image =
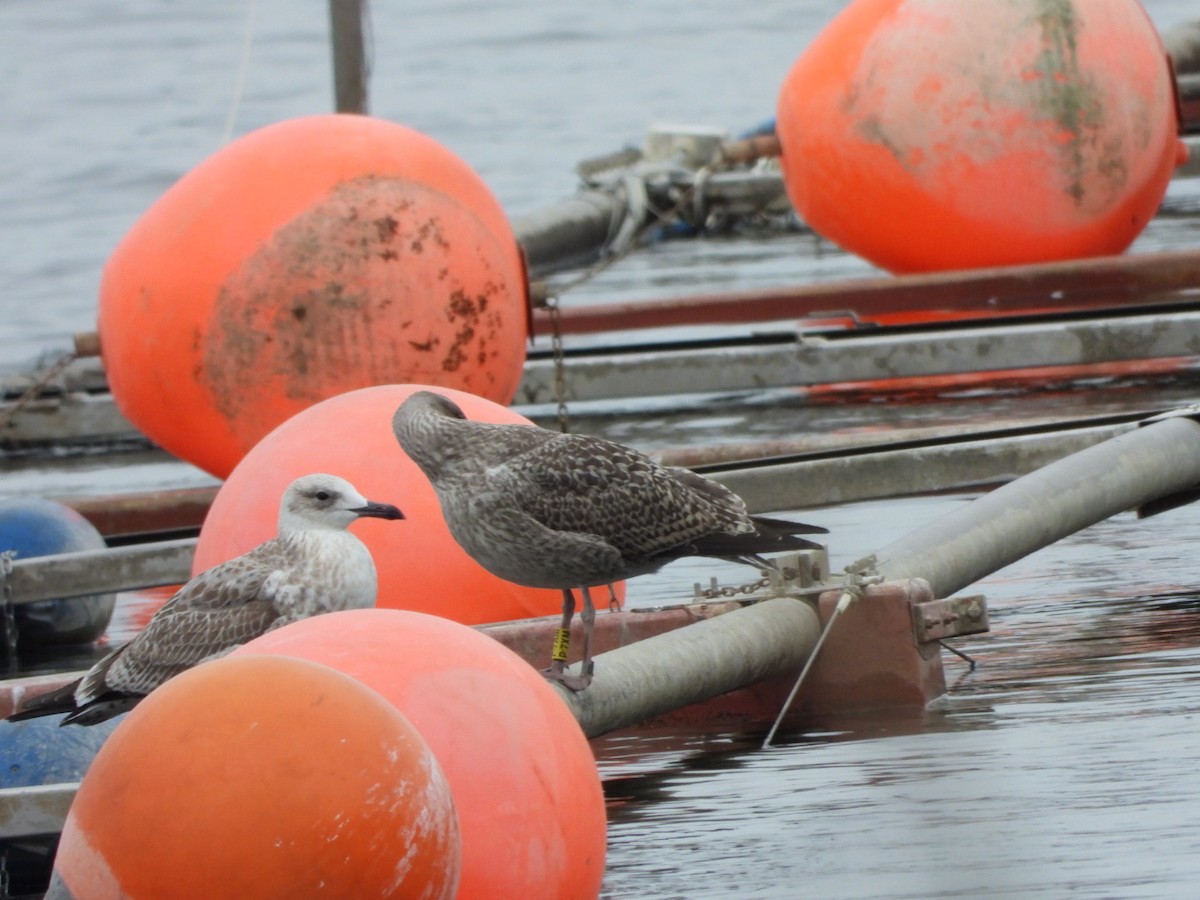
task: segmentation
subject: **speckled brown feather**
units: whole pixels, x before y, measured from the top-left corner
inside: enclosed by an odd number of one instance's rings
[[[726,488],[687,470],[660,466],[638,451],[593,436],[560,434],[533,426],[489,424],[469,421],[447,397],[420,391],[401,404],[392,422],[398,441],[433,483],[452,534],[471,556],[497,576],[528,586],[570,588],[605,583],[655,570],[676,557],[707,554],[745,561],[755,553],[815,546],[793,534],[825,532],[822,528],[795,523],[776,523],[774,528],[749,515],[742,500]]]
[[[626,558],[653,557],[716,532],[736,534],[755,533],[742,501],[730,491],[701,492],[679,477],[678,471],[659,466],[644,455],[618,444],[583,435],[562,435],[519,454],[489,473],[489,488],[506,494],[513,504],[553,530],[595,534],[619,550]]]

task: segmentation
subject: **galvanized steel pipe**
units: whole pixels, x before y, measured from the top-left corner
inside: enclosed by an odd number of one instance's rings
[[[613,193],[589,189],[548,208],[513,219],[513,229],[525,255],[527,264],[533,274],[562,268],[578,260],[596,257],[612,237],[615,225],[626,212],[625,203]]]
[[[191,578],[191,566],[197,539],[186,538],[176,540],[91,551],[82,551],[38,557],[19,558],[12,561],[7,584],[14,605],[118,591],[179,584]]]
[[[877,571],[889,579],[920,577],[929,581],[937,597],[945,597],[1016,560],[1114,514],[1200,485],[1200,423],[1179,415],[1131,431],[1061,459],[978,498],[971,503],[903,537],[875,554]]]
[[[562,688],[558,689],[590,738],[711,697],[717,696],[775,675],[798,671],[812,652],[821,631],[818,616],[810,604],[796,599],[774,598],[596,656],[595,677],[588,689],[577,694]]]

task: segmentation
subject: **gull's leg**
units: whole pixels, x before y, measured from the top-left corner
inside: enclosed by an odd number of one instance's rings
[[[614,612],[619,610],[621,608],[621,604],[616,594],[614,584],[610,582],[607,586],[609,597],[609,610]]]
[[[556,631],[550,667],[541,672],[547,679],[560,683],[572,691],[578,691],[587,686],[590,678],[569,675],[565,670],[569,652],[570,638],[570,627],[576,604],[573,592],[569,589],[564,589],[561,625]],[[585,592],[585,596],[590,604],[590,599]]]
[[[583,646],[581,668],[581,676],[585,681],[585,685],[591,681],[594,667],[591,658],[591,641],[596,615],[596,611],[590,593],[589,588],[585,586],[582,590],[583,596],[583,606],[581,614]]]

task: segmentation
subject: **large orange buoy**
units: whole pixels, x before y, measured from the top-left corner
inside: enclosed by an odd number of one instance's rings
[[[106,741],[83,779],[62,832],[50,897],[158,899],[163,898],[297,898],[454,897],[460,865],[460,839],[450,789],[426,741],[394,705],[355,679],[314,662],[275,655],[243,655],[203,664],[172,679],[137,706]]]
[[[458,813],[462,844],[462,866],[458,900],[493,900],[497,898],[534,898],[578,900],[598,896],[603,874],[606,844],[605,804],[594,758],[584,735],[559,695],[534,669],[502,645],[476,631],[441,618],[404,611],[376,609],[341,612],[301,621],[259,637],[234,653],[277,653],[321,662],[360,680],[392,701],[424,736],[447,777]]]
[[[971,3],[960,0],[859,0],[850,4],[801,55],[787,76],[779,98],[777,122],[787,191],[800,215],[819,233],[884,268],[904,272],[990,266],[1118,253],[1130,244],[1154,214],[1180,156],[1174,95],[1164,49],[1146,13],[1131,0]]]
[[[118,407],[139,429],[170,452],[222,478],[256,441],[291,415],[320,400],[351,389],[382,383],[416,381],[456,387],[507,404],[515,393],[523,366],[526,334],[526,287],[519,249],[501,208],[479,177],[454,154],[427,137],[400,125],[359,115],[324,115],[291,120],[256,131],[228,145],[183,177],[140,218],[113,253],[105,268],[100,294],[99,329],[106,373]]]
[[[562,596],[558,591],[519,586],[490,574],[466,554],[448,532],[437,497],[425,476],[400,448],[391,430],[391,418],[402,401],[425,385],[388,385],[349,392],[306,409],[274,430],[248,453],[219,490],[202,528],[192,567],[195,573],[243,553],[275,534],[280,495],[293,478],[319,470],[348,478],[364,495],[399,506],[407,518],[401,523],[358,521],[350,527],[372,551],[380,579],[377,606],[421,610],[471,625],[553,614],[561,610]],[[529,423],[525,418],[507,408],[464,392],[436,388],[454,399],[472,419],[502,423]]]

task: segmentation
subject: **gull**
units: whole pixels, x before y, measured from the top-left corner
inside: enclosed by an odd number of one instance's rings
[[[527,586],[562,590],[563,612],[550,667],[542,673],[572,690],[582,690],[591,680],[590,641],[595,612],[589,588],[652,572],[684,556],[706,556],[736,561],[762,568],[772,565],[758,553],[820,547],[794,535],[828,533],[824,528],[748,514],[744,501],[729,489],[686,469],[662,466],[635,450],[595,436],[557,433],[534,425],[485,423],[468,420],[458,405],[439,393],[423,391],[412,394],[397,408],[392,425],[399,444],[432,483],[451,534],[471,558],[497,577]],[[566,675],[565,658],[576,587],[582,591],[583,657],[580,676]]]
[[[374,606],[377,589],[376,567],[366,546],[345,528],[361,516],[393,520],[405,518],[396,506],[366,500],[347,480],[320,472],[298,478],[283,492],[276,536],[240,556],[206,570],[183,585],[132,640],[105,656],[77,681],[33,698],[8,719],[14,721],[67,712],[60,724],[94,725],[128,710],[169,678],[203,661],[221,656],[251,639],[293,621],[328,612]]]

